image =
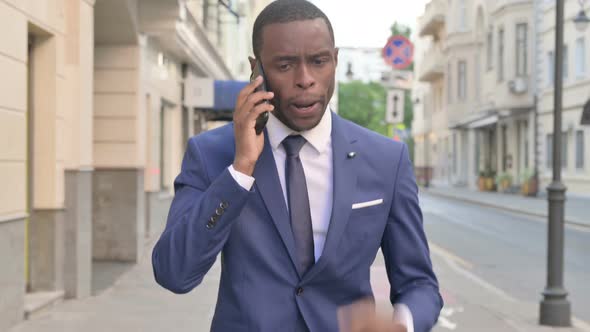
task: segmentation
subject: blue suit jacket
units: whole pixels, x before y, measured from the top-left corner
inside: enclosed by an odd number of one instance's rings
[[[302,277],[296,270],[294,240],[271,148],[267,140],[254,172],[255,184],[251,191],[244,190],[233,178],[228,170],[233,161],[235,150],[233,128],[231,124],[191,138],[182,164],[182,170],[175,182],[176,194],[169,212],[166,228],[153,251],[152,259],[155,278],[159,284],[175,293],[187,293],[200,284],[220,252],[222,268],[218,301],[210,330],[224,332],[254,331],[259,332],[294,331],[337,331],[337,307],[373,295],[370,283],[370,268],[381,246],[391,287],[391,303],[405,303],[413,313],[415,332],[428,331],[435,323],[443,304],[432,268],[417,195],[417,188],[406,146],[371,132],[333,114],[332,142],[333,146],[334,188],[333,211],[323,253],[314,266]],[[383,198],[383,204],[352,210],[352,204]],[[356,152],[356,158],[346,157],[351,150]]]

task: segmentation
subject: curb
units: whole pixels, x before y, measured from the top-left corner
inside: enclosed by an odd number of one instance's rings
[[[429,190],[422,190],[426,193],[432,195],[469,203],[482,206],[509,212],[531,216],[536,217],[544,218],[548,218],[548,215],[544,213],[538,213],[527,210],[503,206],[496,204],[489,203],[481,201],[482,200],[471,199],[450,194],[442,193]],[[590,228],[590,224],[576,219],[566,217],[564,222],[569,225],[574,226],[586,228]]]

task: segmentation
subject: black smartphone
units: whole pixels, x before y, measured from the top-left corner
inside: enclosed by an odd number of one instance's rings
[[[256,77],[260,76],[263,78],[263,82],[256,88],[255,92],[262,91],[267,91],[266,79],[261,63],[257,60],[251,75],[250,80],[252,81],[256,79]],[[261,134],[265,127],[269,117],[268,110],[259,115],[256,121],[255,128],[256,134],[259,135]],[[267,102],[269,101],[264,101]]]

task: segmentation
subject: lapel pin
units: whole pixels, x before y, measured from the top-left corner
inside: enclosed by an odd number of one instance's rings
[[[356,156],[356,152],[349,152],[347,155],[348,159],[351,159],[355,157]]]

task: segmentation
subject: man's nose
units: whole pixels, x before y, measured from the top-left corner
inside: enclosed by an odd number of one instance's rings
[[[308,66],[307,65],[303,65],[299,67],[299,68],[296,75],[296,83],[297,87],[305,90],[310,88],[314,86],[315,84],[315,80]]]

